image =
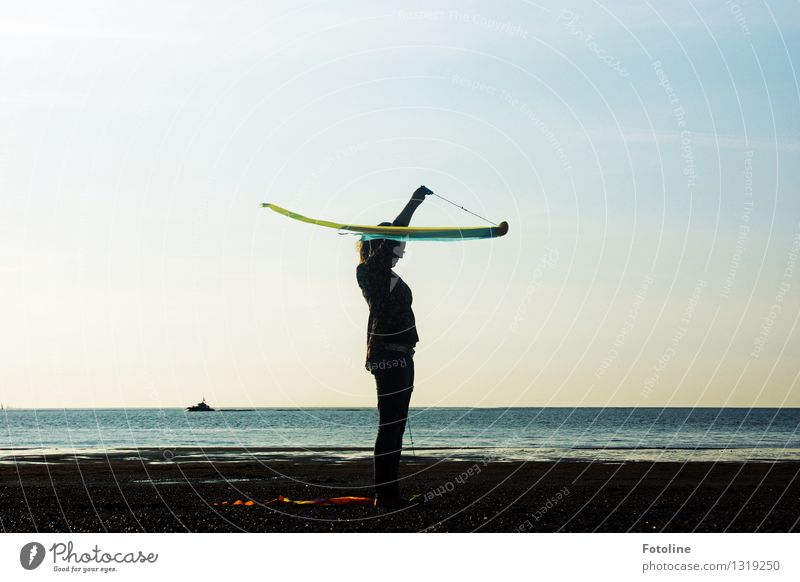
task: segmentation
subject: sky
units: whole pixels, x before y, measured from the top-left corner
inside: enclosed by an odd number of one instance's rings
[[[798,83],[800,7],[796,2],[721,1],[679,2],[436,2],[297,1],[31,2],[3,3],[0,21],[0,219],[0,402],[13,407],[174,407],[206,399],[214,406],[375,406],[375,381],[364,368],[367,308],[355,281],[355,238],[279,216],[258,206],[268,201],[317,218],[370,225],[393,218],[420,184],[490,220],[510,222],[509,235],[496,240],[410,243],[396,270],[413,289],[419,337],[413,406],[800,406],[800,191],[800,89]],[[482,221],[438,199],[429,197],[415,213],[415,226],[473,226]]]

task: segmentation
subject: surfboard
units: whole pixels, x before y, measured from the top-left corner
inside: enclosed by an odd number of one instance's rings
[[[298,221],[338,230],[347,234],[360,235],[362,239],[366,240],[386,238],[402,241],[442,241],[475,240],[501,237],[507,234],[509,227],[505,220],[496,226],[486,227],[426,227],[376,226],[348,224],[310,218],[286,209],[271,203],[263,203],[262,207],[271,209],[275,212]]]

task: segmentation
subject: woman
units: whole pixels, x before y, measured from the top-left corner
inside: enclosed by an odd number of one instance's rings
[[[405,243],[388,239],[359,242],[360,263],[357,268],[357,281],[369,308],[366,367],[373,375],[376,381],[379,417],[379,426],[374,450],[375,506],[385,509],[397,509],[413,505],[400,495],[398,476],[403,437],[414,380],[414,347],[418,340],[412,307],[412,292],[404,281],[391,270],[404,253]],[[408,226],[415,210],[432,191],[420,185],[402,211],[392,223],[381,223],[381,226]]]

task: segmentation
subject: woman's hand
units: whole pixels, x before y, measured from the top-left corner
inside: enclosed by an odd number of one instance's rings
[[[411,200],[415,201],[420,202],[424,201],[425,197],[433,193],[432,191],[423,185],[422,185],[412,194]]]

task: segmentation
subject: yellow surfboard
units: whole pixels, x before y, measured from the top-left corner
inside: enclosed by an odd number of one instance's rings
[[[307,223],[334,229],[361,236],[365,240],[384,238],[403,241],[442,241],[475,240],[500,237],[506,235],[509,227],[507,222],[503,221],[499,225],[490,227],[414,227],[392,226],[376,226],[347,224],[310,218],[296,213],[271,203],[263,203],[262,207],[271,209],[275,212],[296,220]]]

